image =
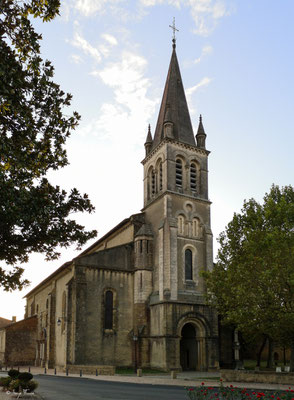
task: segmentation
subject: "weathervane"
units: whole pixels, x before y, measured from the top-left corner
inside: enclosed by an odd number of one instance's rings
[[[173,44],[174,49],[175,47],[176,37],[175,33],[176,31],[178,32],[180,31],[176,28],[175,23],[175,17],[173,17],[173,24],[168,26],[173,30],[173,40],[172,38]]]

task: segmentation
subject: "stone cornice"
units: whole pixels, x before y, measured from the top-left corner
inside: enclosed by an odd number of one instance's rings
[[[191,150],[195,152],[196,153],[208,156],[210,153],[210,151],[203,149],[184,143],[168,138],[164,138],[141,162],[143,165],[152,158],[155,153],[165,144],[168,143],[175,144],[182,148]]]
[[[144,212],[146,209],[148,207],[156,201],[160,199],[164,196],[168,194],[171,194],[180,197],[184,197],[190,200],[196,200],[199,202],[205,203],[211,205],[212,203],[210,200],[204,199],[197,197],[192,196],[187,194],[175,192],[170,190],[167,190],[157,196],[153,199],[148,202],[148,204],[141,209],[141,212]]]

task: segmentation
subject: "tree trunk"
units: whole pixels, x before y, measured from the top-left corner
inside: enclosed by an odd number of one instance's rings
[[[260,368],[261,356],[263,351],[266,344],[267,338],[268,337],[264,335],[264,337],[260,348],[257,354],[256,353],[257,357],[257,363],[256,367]]]
[[[273,340],[270,338],[268,338],[268,351],[267,364],[267,368],[273,368]]]
[[[290,372],[293,372],[294,370],[294,341],[292,341],[291,344],[291,349],[290,364]]]

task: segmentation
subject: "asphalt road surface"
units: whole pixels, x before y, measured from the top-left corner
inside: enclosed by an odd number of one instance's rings
[[[184,387],[156,385],[137,384],[103,381],[99,381],[82,378],[59,377],[38,375],[34,378],[40,383],[37,392],[46,400],[187,400],[187,398]]]

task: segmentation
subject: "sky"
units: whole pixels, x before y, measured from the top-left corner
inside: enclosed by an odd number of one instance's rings
[[[254,198],[260,202],[273,183],[282,186],[293,184],[294,166],[293,150],[294,146],[293,122],[294,112],[294,23],[294,0],[62,0],[60,16],[48,23],[33,21],[37,31],[42,33],[42,56],[52,62],[55,68],[54,81],[73,96],[71,107],[64,112],[69,115],[74,109],[82,115],[81,123],[66,143],[70,165],[48,176],[51,182],[67,190],[75,187],[89,196],[96,209],[96,213],[76,215],[76,219],[88,229],[98,229],[98,240],[119,222],[143,208],[143,167],[141,163],[145,153],[144,146],[149,122],[154,132],[172,50],[172,22],[175,17],[177,53],[195,135],[200,112],[207,136],[206,144],[211,153],[209,157],[209,197],[212,202],[211,224],[214,235],[214,257],[218,247],[217,238],[232,218],[234,212],[239,212],[245,199]],[[47,263],[41,254],[33,254],[25,266],[25,278],[31,281],[31,285],[20,292],[7,293],[0,290],[1,317],[10,319],[15,315],[18,320],[23,319],[25,302],[23,296],[64,263],[80,253],[73,247],[61,250],[61,259]]]

